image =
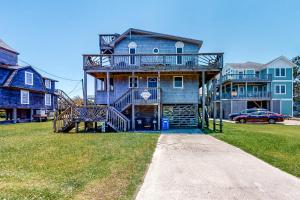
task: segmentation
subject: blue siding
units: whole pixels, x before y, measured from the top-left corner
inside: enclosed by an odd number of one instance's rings
[[[57,103],[57,98],[53,95],[52,94],[52,99],[51,106],[46,106],[45,103],[45,94],[43,93],[29,92],[29,104],[21,104],[20,90],[16,90],[3,88],[0,88],[0,93],[1,99],[0,104],[0,108],[16,108],[45,109],[51,110],[55,108]]]
[[[33,70],[30,68],[26,68],[18,71],[16,75],[14,77],[11,84],[12,87],[17,87],[30,90],[41,91],[45,91],[44,82],[41,76]],[[26,85],[25,82],[25,71],[33,73],[33,85]]]
[[[291,100],[282,100],[281,103],[281,113],[287,115],[291,115],[292,117],[293,113],[293,101]]]
[[[12,70],[1,68],[0,69],[0,86],[4,84],[6,79],[7,79],[11,71]]]
[[[176,53],[176,49],[175,44],[177,41],[172,40],[162,39],[150,37],[142,37],[134,35],[132,35],[131,38],[127,37],[121,41],[116,45],[114,50],[115,54],[128,54],[129,50],[128,49],[128,45],[130,42],[134,42],[137,44],[136,53],[148,53],[152,54],[154,48],[158,48],[160,54],[172,53]],[[199,48],[198,46],[194,44],[184,43],[183,53],[197,53],[199,52]]]
[[[275,74],[275,68],[269,68],[268,70],[270,75],[271,73],[272,75],[272,80],[291,80],[292,82],[293,78],[293,72],[292,68],[285,68],[286,70],[286,76],[284,77],[276,77]]]
[[[17,56],[18,58],[17,54],[13,53],[9,51],[3,50],[5,49],[0,49],[0,63],[8,65],[16,65],[17,63]]]

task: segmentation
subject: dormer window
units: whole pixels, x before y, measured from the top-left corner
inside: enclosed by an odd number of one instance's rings
[[[134,54],[136,54],[136,50],[137,44],[134,42],[130,42],[128,46],[129,50],[129,55],[130,53],[129,60],[129,64],[131,65],[135,65],[135,58]]]
[[[183,52],[184,43],[180,41],[179,41],[175,43],[176,50],[176,54],[182,54]],[[177,56],[176,59],[176,64],[180,65],[183,64],[182,57],[183,56]]]
[[[25,71],[25,84],[28,85],[33,85],[33,73]]]
[[[51,81],[47,79],[45,81],[45,86],[47,89],[51,89]]]

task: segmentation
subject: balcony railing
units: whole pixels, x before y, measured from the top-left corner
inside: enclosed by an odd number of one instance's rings
[[[200,53],[196,54],[131,54],[133,55],[127,54],[120,55],[114,54],[95,54],[83,55],[83,66],[84,70],[148,70],[192,70],[210,68],[222,68],[223,62],[223,53]]]
[[[232,95],[229,93],[223,93],[223,99],[267,99],[271,98],[271,92],[248,92],[247,94],[245,93],[238,93],[234,95]],[[219,99],[219,97],[216,98]]]
[[[267,81],[271,81],[272,79],[272,75],[270,74],[227,74],[223,76],[223,82],[228,81],[240,81],[242,82],[247,81],[252,82]]]

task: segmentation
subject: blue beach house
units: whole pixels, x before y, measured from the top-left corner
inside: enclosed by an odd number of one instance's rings
[[[281,56],[265,64],[253,62],[239,63],[227,63],[223,69],[222,73],[223,75],[223,93],[222,97],[223,107],[223,112],[225,119],[231,112],[239,112],[244,109],[253,108],[264,108],[274,112],[292,116],[293,114],[293,68],[296,65],[284,56]]]
[[[19,53],[13,49],[0,39],[0,109],[6,111],[6,120],[14,123],[19,122],[32,121],[35,116],[40,116],[54,111],[57,106],[57,97],[55,94],[55,82],[57,81],[41,76],[32,66],[22,66],[18,65],[18,57]]]

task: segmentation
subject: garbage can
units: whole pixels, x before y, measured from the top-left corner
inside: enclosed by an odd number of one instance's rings
[[[162,118],[162,130],[168,130],[169,128],[169,119],[167,118]]]

